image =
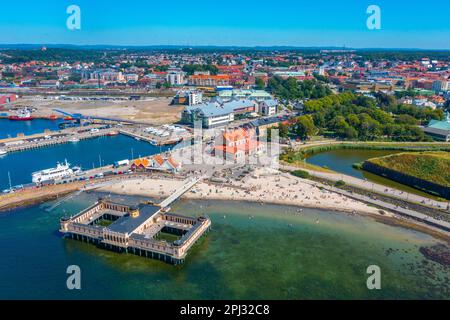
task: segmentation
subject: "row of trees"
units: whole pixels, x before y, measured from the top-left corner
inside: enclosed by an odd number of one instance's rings
[[[414,106],[396,105],[385,105],[381,107],[378,99],[358,95],[348,92],[337,95],[330,95],[320,99],[311,100],[304,103],[304,115],[296,118],[288,125],[280,125],[280,137],[287,137],[290,133],[304,139],[316,134],[330,135],[346,139],[373,140],[385,139],[397,141],[428,141],[429,139],[417,125],[421,123],[426,123],[431,119],[443,119],[444,115],[442,110],[433,110],[429,108],[419,108]]]
[[[311,80],[299,81],[295,78],[291,78],[283,79],[279,77],[272,77],[268,82],[267,88],[271,93],[275,95],[279,98],[285,100],[315,99],[324,97],[332,93],[330,89],[325,85],[317,81]]]
[[[217,75],[219,71],[217,67],[216,66],[211,64],[203,65],[197,65],[192,64],[188,65],[184,65],[182,69],[185,72],[190,75],[192,75],[197,71],[208,71],[213,75]]]

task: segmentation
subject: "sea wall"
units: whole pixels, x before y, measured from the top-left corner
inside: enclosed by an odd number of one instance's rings
[[[432,192],[437,194],[442,197],[450,200],[450,187],[446,187],[432,182],[408,175],[379,165],[373,163],[368,160],[363,163],[362,168],[367,171],[375,174],[415,188],[424,191]]]

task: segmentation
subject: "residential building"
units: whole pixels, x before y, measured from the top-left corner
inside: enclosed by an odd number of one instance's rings
[[[444,80],[437,80],[433,82],[432,86],[432,90],[438,93],[441,92],[448,91],[450,87],[449,82],[450,81]]]
[[[212,86],[212,87],[228,85],[230,84],[230,79],[229,75],[207,75],[200,74],[196,75],[191,75],[189,78],[189,85],[196,86]]]
[[[185,73],[180,70],[171,70],[170,72],[169,70],[166,76],[166,81],[171,84],[169,85],[176,86],[180,86],[185,84]]]
[[[103,81],[106,83],[124,82],[126,81],[124,76],[121,71],[117,71],[110,69],[104,69],[106,70],[84,71],[82,74],[83,79],[88,80],[98,80]]]
[[[124,77],[126,82],[137,82],[139,79],[139,75],[135,74],[125,74]]]
[[[278,105],[278,101],[271,99],[273,100],[265,100],[259,103],[259,110],[262,115],[267,116],[271,116],[276,114],[277,112]]]
[[[187,105],[191,106],[196,105],[202,103],[203,97],[203,92],[199,90],[182,90],[184,91],[179,91],[173,99],[171,104],[178,105]]]

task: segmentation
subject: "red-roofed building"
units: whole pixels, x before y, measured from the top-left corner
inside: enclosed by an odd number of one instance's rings
[[[4,95],[0,95],[0,105],[2,105],[13,102],[17,100],[17,95],[13,94],[8,94]]]
[[[159,155],[156,155],[150,158],[145,158],[134,160],[130,168],[134,171],[139,171],[154,170],[171,172],[173,173],[178,172],[181,168],[181,164],[174,159],[171,155],[167,153],[167,154],[163,156]]]
[[[262,146],[257,139],[256,131],[253,129],[247,129],[240,128],[232,130],[228,130],[224,132],[214,148],[215,156],[223,159],[238,162],[242,162],[246,158],[258,154],[262,151]]]

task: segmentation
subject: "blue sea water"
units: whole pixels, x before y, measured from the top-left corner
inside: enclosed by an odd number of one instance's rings
[[[53,131],[58,131],[59,129],[58,125],[64,121],[60,119],[56,120],[35,119],[31,121],[11,121],[7,119],[0,119],[0,139],[10,138],[14,138],[18,134],[22,133],[26,135],[30,135],[44,132],[46,128],[47,129]]]

